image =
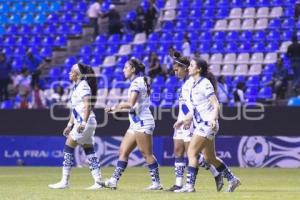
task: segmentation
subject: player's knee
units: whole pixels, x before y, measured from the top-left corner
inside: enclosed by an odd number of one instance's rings
[[[184,148],[180,147],[175,147],[174,150],[175,157],[183,157],[184,155]]]

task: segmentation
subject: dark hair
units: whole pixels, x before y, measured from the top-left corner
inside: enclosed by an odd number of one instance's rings
[[[179,52],[175,51],[174,52],[173,56],[174,58],[174,65],[175,63],[179,65],[179,66],[186,67],[186,68],[189,67],[190,63],[190,58],[186,56],[181,56],[181,54]]]
[[[294,42],[298,42],[298,39],[297,34],[294,33],[292,36],[292,41]]]
[[[207,62],[205,60],[198,58],[193,58],[193,60],[195,60],[197,67],[201,69],[200,75],[208,79],[211,83],[212,84],[215,91],[216,93],[217,91],[217,85],[215,76],[209,71]]]
[[[97,95],[97,81],[94,70],[92,69],[93,68],[82,63],[78,63],[78,65],[80,72],[84,75],[83,79],[85,79],[90,87],[91,88],[92,96],[91,100],[92,104],[92,107],[94,107],[95,101],[96,103]]]
[[[138,75],[144,75],[145,73],[145,65],[141,62],[138,60],[134,58],[133,58],[129,60],[130,65],[134,68],[135,68],[135,74]],[[147,94],[150,95],[150,91],[151,89],[150,85],[146,76],[144,76],[144,81],[147,88]]]

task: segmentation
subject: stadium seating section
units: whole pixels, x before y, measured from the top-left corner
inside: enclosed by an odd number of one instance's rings
[[[272,99],[272,88],[266,86],[276,69],[276,62],[278,57],[283,58],[285,67],[291,72],[289,60],[285,53],[290,42],[294,28],[300,28],[300,21],[294,21],[294,6],[295,0],[182,0],[157,0],[156,4],[160,11],[159,23],[161,28],[147,35],[143,33],[134,34],[128,33],[121,35],[110,35],[102,34],[98,35],[93,43],[82,47],[77,55],[66,58],[63,66],[59,66],[50,70],[47,81],[67,80],[69,71],[72,65],[79,61],[93,66],[96,72],[102,75],[99,79],[99,99],[95,107],[101,107],[107,104],[113,104],[123,100],[127,94],[128,82],[123,82],[122,68],[129,57],[133,56],[142,60],[148,68],[149,53],[155,51],[161,60],[168,52],[169,46],[173,46],[180,52],[184,37],[187,33],[190,39],[192,52],[199,52],[201,57],[207,60],[213,73],[217,76],[224,75],[230,90],[230,98],[237,83],[241,81],[245,83],[246,87],[245,94],[247,101],[254,102],[260,99]],[[20,0],[10,1],[0,0],[0,28],[1,48],[6,54],[14,59],[13,69],[18,71],[25,51],[29,49],[43,57],[51,57],[53,47],[66,47],[68,35],[82,35],[82,25],[89,23],[85,15],[88,5],[85,0],[75,0],[71,1],[61,0]],[[157,76],[151,81],[152,93],[151,100],[154,106],[168,107],[177,103],[177,92],[182,82],[171,75],[167,77]],[[134,20],[136,16],[135,11],[129,11],[124,20]],[[101,8],[106,11],[109,7],[110,1],[105,1]],[[146,10],[148,6],[147,0],[141,0],[141,6]]]

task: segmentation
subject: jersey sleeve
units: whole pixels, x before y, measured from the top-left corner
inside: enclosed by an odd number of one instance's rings
[[[214,88],[210,81],[208,80],[203,83],[203,87],[204,95],[208,98],[213,95],[215,94]]]
[[[91,96],[92,94],[91,95],[91,90],[88,84],[86,83],[88,82],[83,81],[79,86],[78,90],[79,89],[80,98],[81,96],[82,100],[85,96]]]

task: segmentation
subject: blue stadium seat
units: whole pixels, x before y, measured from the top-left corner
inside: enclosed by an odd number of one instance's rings
[[[254,48],[249,49],[250,51],[254,53],[257,52],[265,52],[266,50],[266,46],[264,42],[258,42],[254,44],[253,47]]]
[[[266,39],[266,40],[271,41],[279,41],[280,39],[280,32],[275,30],[273,31],[271,31],[267,34]]]
[[[106,44],[107,43],[107,39],[108,39],[105,35],[101,34],[97,36],[95,40],[95,44],[101,44],[99,45]]]
[[[21,22],[21,18],[19,14],[14,13],[14,14],[11,15],[8,19],[7,23],[12,24],[19,24]]]
[[[67,45],[67,37],[64,35],[60,35],[55,37],[54,45],[57,46],[62,47]]]
[[[203,1],[201,0],[193,0],[191,4],[190,5],[191,8],[196,8],[198,9],[205,6],[203,6]]]
[[[29,45],[32,46],[36,46],[41,44],[42,42],[41,37],[37,35],[34,36],[33,35],[29,42]]]
[[[199,33],[195,31],[191,31],[193,32],[188,32],[187,35],[188,36],[190,41],[193,43],[197,42],[199,41],[197,40],[201,41],[201,36],[200,37],[198,40],[199,35]],[[207,32],[201,32],[201,35],[203,34]]]
[[[153,32],[151,33],[150,33],[148,37],[148,41],[146,42],[151,43],[158,43],[160,37],[158,32]]]
[[[240,44],[238,51],[244,53],[244,52],[248,52],[251,51],[252,47],[251,43],[246,41],[245,42]]]
[[[227,33],[226,37],[226,41],[236,41],[239,37],[239,32],[237,31],[231,31]]]
[[[180,3],[177,4],[177,8],[182,9],[189,9],[189,3],[190,5],[189,0],[182,0],[178,2]]]
[[[77,63],[77,58],[73,56],[69,57],[65,60],[65,62],[64,63],[66,68],[69,69],[71,69],[72,66]]]
[[[282,6],[284,2],[281,0],[272,0],[270,4],[272,7]]]
[[[174,29],[174,25],[172,21],[168,21],[164,22],[164,23],[162,27],[162,30],[161,31],[165,32],[169,32],[173,30]]]
[[[198,31],[200,29],[201,25],[200,21],[198,21],[194,20],[196,21],[191,21],[188,26],[187,29],[187,30],[192,31]]]
[[[110,44],[120,44],[120,38],[121,38],[120,34],[114,34],[112,35],[108,38],[108,39],[107,43]]]
[[[143,46],[145,45],[134,45],[132,49],[132,52],[131,53],[136,56],[137,55],[141,55],[145,52],[143,52],[145,47]]]
[[[280,28],[281,24],[281,22],[279,18],[273,18],[275,19],[271,19],[269,22],[268,28],[278,30]]]
[[[264,87],[260,89],[258,94],[258,98],[263,99],[267,99],[265,100],[272,99],[272,88],[270,87]]]
[[[25,36],[22,36],[18,38],[16,42],[16,44],[17,46],[21,46],[26,47],[29,43],[29,38]]]
[[[273,52],[279,50],[279,43],[277,41],[279,40],[275,40],[275,42],[269,42],[269,43],[266,47],[266,51],[269,52]]]
[[[12,13],[17,13],[22,12],[25,10],[23,9],[24,7],[21,2],[16,2],[12,4],[11,3],[9,11]]]
[[[61,76],[62,72],[60,68],[56,67],[53,68],[52,67],[48,73],[48,76],[52,79],[57,79]]]
[[[257,6],[260,7],[269,7],[271,3],[270,4],[270,0],[258,0],[257,2]]]
[[[189,13],[187,9],[182,9],[184,10],[179,10],[177,13],[177,17],[176,17],[179,21],[187,19],[189,17]]]
[[[224,10],[222,9],[227,8],[230,6],[230,1],[228,0],[219,0],[216,5],[217,6],[221,8],[220,10]]]
[[[173,38],[171,37],[173,37],[171,33],[163,33],[160,38],[160,42],[163,43],[171,44],[169,43],[171,43]]]
[[[50,23],[48,24],[47,25],[44,30],[44,33],[47,34],[55,34],[57,31],[56,32],[57,28],[55,24],[56,23]]]
[[[266,86],[270,84],[271,84],[272,78],[272,74],[264,74],[266,75],[262,76],[260,83],[260,86],[264,87],[262,86]]]
[[[282,23],[281,28],[286,29],[292,29],[295,25],[295,23],[293,19],[289,18],[288,19],[284,19]]]
[[[78,4],[76,4],[74,9],[72,9],[79,12],[82,11],[86,11],[88,8],[87,2],[83,1],[79,2],[76,3]]]
[[[212,6],[216,5],[216,0],[205,0],[203,3],[203,7],[207,7],[205,8],[210,7],[214,7]]]
[[[174,29],[176,31],[182,31],[186,30],[188,25],[187,24],[186,20],[180,20],[176,22]]]
[[[214,33],[213,38],[214,41],[224,41],[225,40],[225,36],[226,36],[225,32],[221,31],[218,31]]]
[[[245,31],[241,33],[239,37],[239,39],[241,42],[248,41],[252,41],[252,38],[253,36],[251,31]]]
[[[214,8],[207,8],[207,10],[206,8],[202,14],[201,18],[204,19],[213,19],[215,16],[215,12]]]
[[[211,45],[210,47],[210,42],[204,42],[200,43],[198,50],[199,52],[204,53],[209,53],[210,51]]]
[[[168,54],[170,44],[166,43],[164,43],[160,45],[157,51],[157,54],[161,56],[161,55],[165,55]]]
[[[94,47],[96,48],[93,49],[93,53],[91,54],[96,55],[102,55],[106,50],[106,46],[102,44],[101,46],[101,44]]]
[[[13,35],[17,33],[18,33],[19,28],[18,27],[17,25],[11,25],[7,27],[5,32],[9,35]]]
[[[258,87],[259,86],[259,82],[260,80],[259,76],[250,76],[246,82],[246,86],[249,87]]]
[[[37,24],[43,24],[46,20],[46,15],[44,13],[40,13],[36,15],[34,19],[34,23]]]
[[[159,107],[166,108],[172,108],[173,106],[173,101],[169,100],[163,99],[160,104]]]
[[[133,35],[129,33],[125,34],[124,34],[121,39],[120,43],[125,44],[129,43],[133,41]]]
[[[201,10],[199,9],[192,9],[190,12],[189,16],[187,17],[190,19],[195,19],[199,20],[201,17]]]
[[[40,51],[40,56],[44,58],[48,58],[52,57],[52,47],[48,47],[50,46],[46,47],[43,47]]]
[[[184,38],[184,33],[182,32],[178,32],[174,34],[173,41],[176,43],[182,43]]]
[[[252,40],[255,41],[262,41],[262,42],[266,39],[265,32],[266,31],[258,31],[253,35]]]
[[[226,18],[229,14],[229,9],[225,8],[225,6],[228,6],[228,3],[223,5],[226,5],[222,8],[217,10],[216,15],[215,13],[215,18],[218,19],[222,19]],[[223,4],[219,4],[220,8],[222,5]],[[225,1],[227,0],[223,0]]]
[[[211,32],[205,31],[204,31],[200,33],[199,37],[198,41],[211,41],[212,40],[212,36]],[[195,37],[198,37],[198,36],[197,32]]]
[[[286,30],[282,32],[280,36],[280,40],[285,41],[290,41],[292,37],[292,33],[293,34],[291,30]]]
[[[245,96],[246,99],[256,99],[256,98],[258,94],[258,92],[257,87],[250,87],[246,89]]]
[[[61,7],[61,3],[59,2],[49,2],[50,6],[49,4],[49,10],[50,12],[54,12],[59,11]],[[87,10],[83,7],[82,5],[82,9],[85,10]]]
[[[118,52],[119,48],[119,46],[117,45],[109,45],[109,46],[106,51],[105,54],[106,55],[112,55]]]
[[[24,24],[32,24],[34,20],[34,18],[32,14],[26,13],[28,14],[23,15],[22,19],[21,17],[21,22],[19,23]]]
[[[256,7],[257,6],[256,1],[257,0],[244,0],[243,2],[243,6],[246,7]]]
[[[164,77],[160,76],[157,76],[153,78],[151,86],[153,88],[162,88],[165,84],[165,82]]]
[[[23,58],[19,57],[15,58],[14,58],[11,65],[12,65],[12,68],[13,72],[21,72],[21,70],[23,66],[24,62],[23,63]]]
[[[45,36],[43,40],[43,44],[42,42],[43,46],[53,46],[54,45],[54,41],[53,37],[48,35],[49,36]]]
[[[31,33],[34,34],[39,34],[43,33],[44,29],[44,27],[42,25],[38,24],[37,24],[33,26],[31,30]]]
[[[64,13],[60,16],[59,21],[62,23],[71,23],[72,21],[72,17],[73,19],[72,13],[68,12],[65,12],[67,13]]]
[[[92,55],[92,47],[88,45],[83,46],[80,50],[80,55],[83,56],[87,56]]]
[[[94,56],[96,57],[93,57],[90,63],[91,66],[94,67],[100,66],[102,63],[102,61],[100,57],[98,56]]]
[[[238,44],[235,42],[230,42],[229,44],[228,42],[225,48],[225,53],[235,53],[238,48]]]
[[[48,2],[39,2],[37,7],[36,10],[37,11],[40,13],[45,13],[51,11],[49,10],[49,6]]]
[[[214,24],[214,21],[210,20],[203,20],[202,24],[201,25],[201,29],[203,30],[207,30],[213,28]]]
[[[294,7],[292,6],[287,6],[289,7],[285,7],[285,9],[283,11],[283,16],[281,17],[286,17],[287,18],[293,16],[294,16]]]
[[[14,46],[16,41],[14,37],[15,36],[7,36],[4,41],[3,44],[5,46]]]
[[[48,15],[47,18],[47,22],[50,23],[58,23],[59,21],[59,19],[56,13],[52,13]]]
[[[70,34],[75,35],[81,35],[83,31],[82,28],[82,26],[78,24],[73,24],[70,29]]]

